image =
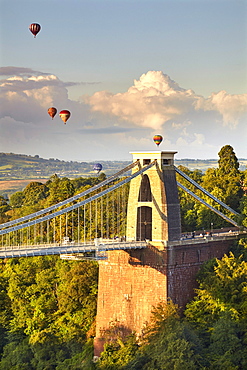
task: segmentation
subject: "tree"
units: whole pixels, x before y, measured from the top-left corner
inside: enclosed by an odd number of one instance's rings
[[[229,313],[224,313],[220,319],[216,321],[212,329],[210,340],[210,344],[208,350],[207,355],[211,364],[210,368],[215,369],[223,370],[228,369],[243,369],[247,367],[247,351],[246,346],[244,346],[243,330],[241,329],[241,325],[230,317]]]
[[[23,195],[24,197],[23,202],[25,205],[26,206],[37,206],[39,203],[41,201],[47,197],[48,193],[48,189],[45,184],[43,184],[39,182],[35,182],[33,181],[28,184],[23,191]]]
[[[96,366],[97,369],[108,370],[118,370],[131,369],[130,364],[133,359],[134,359],[138,352],[139,347],[136,340],[135,335],[131,335],[124,339],[118,338],[115,341],[106,343],[104,351],[101,355],[100,359]]]
[[[19,191],[11,195],[10,200],[10,206],[14,208],[18,208],[22,207],[24,200],[24,195],[22,191]]]
[[[247,228],[247,196],[244,196],[241,203],[241,212],[243,216],[242,224]]]
[[[72,181],[65,177],[61,179],[56,175],[54,175],[46,184],[49,189],[49,194],[47,198],[46,197],[46,202],[45,206],[47,207],[54,204],[58,203],[74,195],[74,187]]]
[[[201,328],[208,329],[213,326],[216,321],[221,317],[223,313],[227,312],[233,320],[241,322],[245,325],[247,324],[247,262],[242,260],[242,256],[235,257],[231,251],[228,257],[226,254],[221,260],[216,259],[216,264],[212,266],[212,262],[207,263],[204,268],[204,272],[199,275],[199,287],[196,291],[197,295],[187,306],[185,313],[187,318],[201,327]],[[209,270],[207,272],[207,266],[209,266]]]
[[[94,321],[96,313],[97,286],[98,268],[96,263],[88,261],[80,262],[72,262],[63,261],[55,256],[12,259],[2,263],[0,271],[0,304],[0,321],[1,343],[3,356],[0,362],[0,369],[55,369],[59,363],[65,369],[67,364],[73,369],[73,364],[78,364],[81,358],[85,362],[85,354],[81,354],[88,335],[94,335]]]
[[[21,340],[17,341],[12,341],[6,345],[4,349],[3,356],[0,362],[0,370],[34,370],[34,368],[31,364],[31,361],[33,357],[33,354],[28,343],[28,338],[23,339],[22,337]]]
[[[228,174],[232,176],[240,174],[239,173],[239,163],[237,158],[233,149],[230,145],[226,145],[221,148],[221,149],[218,154],[219,155],[218,166],[218,171],[219,175],[224,175]]]
[[[152,318],[147,333],[147,341],[140,349],[136,357],[123,369],[142,370],[152,370],[189,369],[193,370],[201,368],[206,364],[201,354],[202,353],[202,349],[199,338],[187,322],[181,319],[178,311],[178,307],[171,302],[157,305],[152,314]]]
[[[0,196],[0,223],[3,223],[9,220],[9,216],[6,214],[10,209],[11,208],[9,204],[8,203],[7,199],[2,196]]]
[[[241,197],[243,196],[242,181],[242,175],[239,170],[239,163],[237,158],[234,152],[232,147],[229,145],[225,145],[227,146],[222,147],[218,155],[219,155],[217,175],[218,179],[218,187],[222,189],[225,193],[225,203],[232,207],[233,209],[238,210]]]
[[[54,324],[57,335],[63,340],[71,340],[75,338],[80,342],[85,339],[87,333],[93,325],[96,314],[97,287],[98,279],[98,265],[93,262],[83,261],[72,265],[68,263],[62,263],[59,269],[59,285],[57,291],[57,301],[58,307],[57,318]]]

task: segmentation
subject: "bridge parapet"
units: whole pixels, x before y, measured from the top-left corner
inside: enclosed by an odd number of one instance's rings
[[[210,235],[191,237],[181,238],[180,240],[174,241],[164,241],[164,246],[169,247],[179,245],[191,245],[205,243],[209,243],[213,241],[218,241],[231,240],[238,239],[242,237],[246,237],[247,234],[246,231],[241,232],[233,231],[235,232],[219,233],[215,233]]]

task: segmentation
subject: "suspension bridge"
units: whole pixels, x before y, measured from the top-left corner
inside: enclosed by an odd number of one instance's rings
[[[123,249],[122,250],[145,248],[153,239],[147,229],[151,222],[150,216],[142,212],[137,216],[138,220],[134,222],[136,230],[133,235],[127,229],[127,207],[130,214],[133,203],[131,199],[128,203],[128,184],[136,178],[142,179],[142,195],[150,191],[150,184],[144,181],[144,173],[150,173],[152,167],[157,174],[163,168],[172,168],[172,172],[178,174],[209,198],[235,216],[237,212],[213,196],[183,172],[176,167],[170,162],[175,152],[152,152],[150,158],[150,153],[145,154],[148,158],[142,159],[138,158],[125,168],[96,185],[57,204],[0,225],[0,258],[7,258],[37,256],[58,254],[63,258],[78,258],[99,259],[105,259],[107,251]],[[234,226],[238,227],[237,222],[224,214],[177,181],[173,185],[183,190]],[[138,199],[142,202],[155,203],[154,193],[147,199]],[[181,240],[180,230],[177,230],[174,240]],[[143,208],[137,205],[133,206],[139,211]],[[137,157],[143,157],[142,153],[137,153]],[[170,241],[167,236],[164,241]],[[158,163],[161,156],[163,161]],[[132,174],[128,174],[132,169]]]
[[[155,151],[153,152],[133,152],[133,163],[96,185],[63,201],[33,213],[4,223],[0,225],[0,258],[5,259],[19,257],[58,255],[63,259],[72,260],[97,260],[99,268],[96,327],[94,342],[95,355],[99,356],[103,349],[105,331],[111,323],[117,323],[125,333],[134,332],[141,337],[145,323],[149,321],[152,308],[168,298],[180,306],[184,306],[193,295],[196,284],[196,275],[202,263],[213,257],[221,258],[229,249],[233,240],[239,238],[242,234],[236,220],[238,216],[237,212],[213,196],[174,165],[174,151]],[[206,234],[182,235],[179,196],[178,188],[186,192],[228,222],[233,230],[226,232],[219,230]],[[185,186],[188,181],[190,189]],[[183,183],[179,182],[182,177]]]

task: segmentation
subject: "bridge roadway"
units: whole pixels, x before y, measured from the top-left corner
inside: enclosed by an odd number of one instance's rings
[[[146,248],[148,244],[144,241],[136,241],[130,242],[112,241],[102,242],[97,240],[93,243],[80,243],[76,242],[60,243],[48,243],[36,245],[28,245],[14,246],[0,247],[0,259],[20,257],[29,257],[38,256],[53,255],[78,254],[78,253],[87,255],[94,252],[96,256],[98,255],[100,260],[100,253],[112,250],[122,250]]]
[[[139,249],[146,248],[148,244],[148,241],[134,241],[130,242],[107,239],[106,240],[99,238],[90,243],[74,242],[76,241],[71,242],[51,243],[47,243],[36,245],[6,246],[0,247],[0,259],[20,257],[45,256],[46,255],[58,255],[62,256],[76,254],[88,256],[92,253],[94,253],[93,259],[101,259],[101,254],[108,251],[115,250],[120,250]],[[176,241],[164,241],[164,246],[170,247],[174,246],[207,242],[215,240],[237,239],[240,237],[247,237],[247,229],[241,231],[233,230],[225,231],[224,229],[221,231],[204,234],[197,234],[193,235],[193,233],[187,234],[181,237],[181,239]]]

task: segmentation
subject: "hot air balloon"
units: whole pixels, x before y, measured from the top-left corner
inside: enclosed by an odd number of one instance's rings
[[[59,114],[61,118],[64,123],[65,125],[70,116],[71,115],[69,111],[67,110],[61,110]]]
[[[29,29],[34,36],[35,38],[36,36],[39,32],[41,30],[41,26],[40,25],[36,23],[32,23],[31,25],[30,23]]]
[[[163,139],[164,138],[160,135],[155,135],[153,138],[153,139],[157,146],[159,146]]]
[[[94,172],[99,173],[102,169],[102,165],[100,163],[96,163],[93,168]]]
[[[52,107],[48,109],[48,113],[51,117],[53,119],[57,112],[57,109],[54,107]]]

